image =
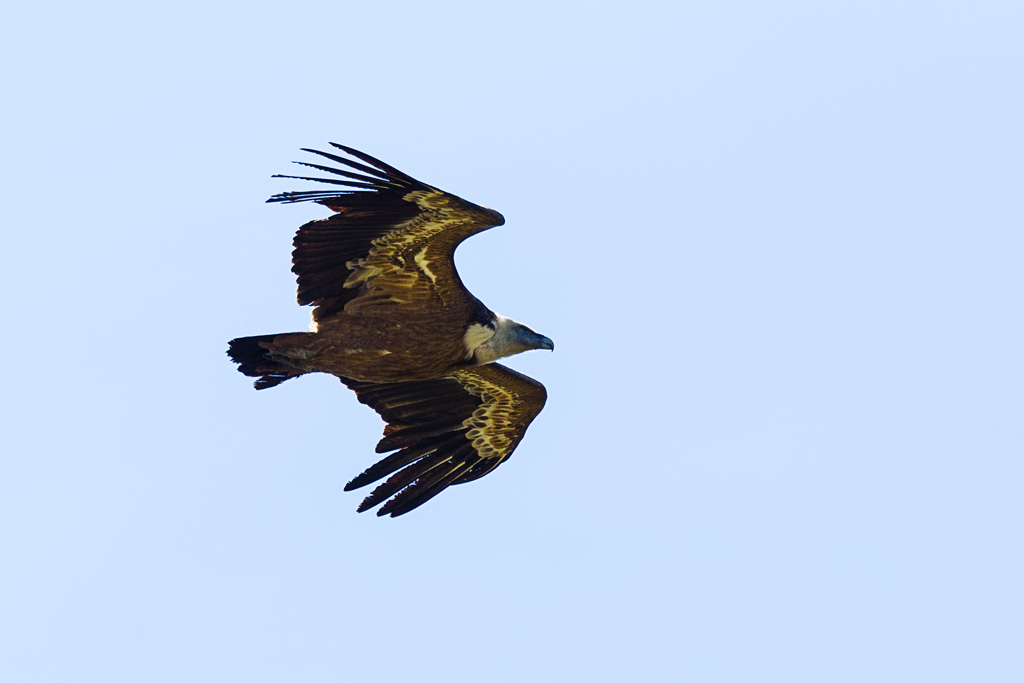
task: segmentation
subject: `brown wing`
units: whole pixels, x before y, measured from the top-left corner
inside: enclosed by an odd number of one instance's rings
[[[366,164],[326,152],[303,149],[354,170],[301,162],[296,162],[346,179],[274,176],[317,181],[351,189],[293,192],[275,195],[268,202],[315,201],[338,213],[334,216],[302,225],[294,240],[293,270],[298,276],[298,302],[314,305],[313,319],[320,323],[343,309],[349,314],[376,317],[399,316],[406,321],[465,315],[466,309],[481,305],[464,287],[455,269],[453,254],[459,243],[473,234],[504,223],[504,219],[498,212],[476,205],[421,182],[376,159],[351,148],[330,143]]]
[[[382,453],[398,449],[348,483],[344,490],[353,490],[391,475],[364,499],[357,511],[365,511],[390,498],[376,514],[395,517],[415,509],[451,485],[468,482],[486,475],[509,457],[522,439],[529,425],[542,409],[546,399],[546,390],[539,382],[499,364],[461,368],[443,379],[412,382],[374,384],[341,379],[347,386],[355,391],[360,401],[377,411],[387,424],[375,451]]]

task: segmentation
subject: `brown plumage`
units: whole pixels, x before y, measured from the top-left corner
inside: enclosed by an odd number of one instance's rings
[[[256,378],[255,387],[260,390],[312,371],[336,375],[389,423],[377,452],[399,449],[349,484],[347,490],[395,473],[364,501],[360,512],[394,495],[378,514],[398,515],[415,508],[451,484],[477,479],[509,457],[546,400],[543,385],[500,365],[485,365],[499,358],[535,348],[554,348],[550,339],[491,311],[465,289],[454,266],[454,250],[468,236],[505,223],[502,215],[425,184],[362,152],[331,143],[358,161],[327,152],[305,149],[344,167],[302,163],[341,178],[280,177],[326,182],[340,189],[283,193],[270,198],[270,202],[314,201],[331,209],[335,215],[303,225],[294,239],[293,270],[298,278],[298,303],[313,306],[314,331],[232,339],[228,352],[242,373]]]

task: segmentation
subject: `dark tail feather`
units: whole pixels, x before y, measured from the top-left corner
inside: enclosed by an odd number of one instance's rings
[[[272,359],[267,349],[260,344],[271,344],[278,335],[264,335],[232,339],[229,343],[228,354],[234,362],[240,364],[238,370],[245,375],[258,378],[254,383],[255,388],[259,390],[275,386],[291,378],[305,373]]]

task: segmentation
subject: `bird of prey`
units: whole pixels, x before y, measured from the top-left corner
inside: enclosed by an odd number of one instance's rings
[[[303,225],[294,238],[293,271],[298,276],[298,304],[314,306],[312,331],[243,337],[230,341],[228,353],[243,374],[256,378],[255,389],[266,389],[303,374],[322,371],[336,376],[385,421],[384,438],[377,444],[377,453],[393,452],[345,485],[348,491],[386,478],[360,504],[360,513],[384,502],[377,515],[399,516],[425,503],[450,485],[471,481],[487,474],[510,456],[547,400],[543,384],[493,361],[531,349],[554,349],[552,340],[517,322],[491,311],[465,288],[454,266],[454,249],[469,236],[504,223],[502,215],[421,182],[363,152],[331,142],[349,156],[303,148],[335,164],[295,162],[336,177],[274,176],[330,184],[332,189],[281,193],[267,202],[317,202],[335,214]]]

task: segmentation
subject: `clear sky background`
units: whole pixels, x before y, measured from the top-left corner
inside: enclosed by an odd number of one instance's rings
[[[1024,502],[1024,235],[1024,6],[1019,2],[886,2],[372,3],[18,3],[5,11],[2,33],[3,437],[0,483],[0,679],[13,682],[656,681],[1024,681]],[[259,394],[223,355],[230,337],[307,329],[309,311],[295,305],[290,238],[320,207],[264,205],[267,196],[299,186],[269,177],[329,140],[360,148],[427,182],[503,212],[508,224],[465,243],[457,255],[464,282],[489,306],[555,339],[557,351],[524,353],[508,364],[546,384],[551,398],[513,458],[487,478],[451,490],[397,521],[354,512],[362,496],[341,487],[372,462],[382,423],[333,377],[311,375]]]

